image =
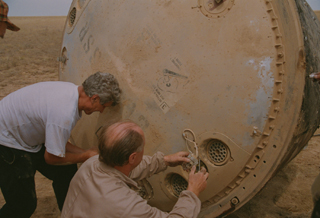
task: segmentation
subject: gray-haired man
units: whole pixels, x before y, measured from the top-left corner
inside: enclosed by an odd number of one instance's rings
[[[90,114],[96,111],[103,112],[104,108],[118,103],[121,93],[118,82],[112,74],[97,72],[86,79],[80,87],[68,82],[41,82],[25,87],[10,94],[0,101],[0,186],[5,199],[7,203],[0,209],[0,217],[30,217],[33,213],[37,204],[37,200],[35,190],[34,175],[37,170],[52,181],[59,208],[61,211],[70,182],[77,169],[76,163],[80,163],[97,154],[97,150],[94,149],[84,150],[68,142],[72,129],[80,118],[83,110],[86,114]]]

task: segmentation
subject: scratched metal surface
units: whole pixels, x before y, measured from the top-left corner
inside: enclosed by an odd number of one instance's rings
[[[168,154],[187,149],[182,133],[186,129],[190,129],[194,132],[199,149],[200,157],[210,174],[207,190],[199,196],[203,205],[200,217],[211,217],[230,213],[240,207],[254,196],[274,174],[278,166],[282,165],[288,151],[292,150],[292,139],[296,136],[295,130],[300,122],[299,118],[304,95],[306,68],[303,35],[295,3],[291,1],[224,0],[220,2],[199,0],[174,1],[166,0],[149,1],[73,0],[66,24],[61,50],[60,79],[73,82],[80,85],[87,76],[97,71],[112,73],[117,77],[124,93],[121,104],[100,114],[83,117],[76,127],[71,139],[75,143],[85,148],[97,144],[97,138],[95,134],[99,127],[109,120],[130,119],[138,123],[145,130],[146,142],[145,154],[152,154],[158,150]],[[187,180],[187,174],[178,166],[147,180],[151,183],[146,189],[152,196],[148,203],[164,210],[170,210],[177,199],[173,193],[183,185],[179,179],[176,185],[172,175],[178,175]],[[221,143],[222,151],[213,146],[212,139]],[[216,162],[215,157],[222,159],[220,163]],[[293,152],[289,152],[289,158],[294,156]],[[305,144],[298,144],[300,150]],[[315,129],[307,130],[313,133]]]

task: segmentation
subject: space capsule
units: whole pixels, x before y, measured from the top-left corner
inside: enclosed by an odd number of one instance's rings
[[[309,79],[309,74],[319,71],[320,43],[318,35],[320,24],[305,0],[181,0],[73,0],[66,20],[59,60],[59,79],[80,85],[89,75],[98,71],[111,73],[117,78],[123,91],[121,104],[113,108],[105,110],[103,114],[84,115],[73,131],[71,138],[72,142],[85,148],[96,145],[100,127],[110,120],[130,119],[140,125],[145,132],[146,140],[145,154],[153,155],[157,150],[169,154],[184,150],[189,151],[199,165],[205,167],[210,174],[206,190],[199,197],[202,202],[202,207],[199,217],[222,217],[237,210],[252,198],[270,179],[282,167],[298,154],[312,136],[320,123],[319,106],[319,84]],[[143,197],[148,200],[149,204],[169,212],[177,200],[180,192],[186,189],[188,176],[182,167],[175,167],[142,181]]]

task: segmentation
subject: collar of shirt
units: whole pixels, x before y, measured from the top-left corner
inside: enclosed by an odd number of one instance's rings
[[[100,161],[99,162],[99,166],[100,170],[101,170],[105,173],[109,175],[117,178],[125,182],[128,186],[130,188],[136,191],[140,190],[139,189],[137,182],[136,182],[125,175],[121,172],[112,167],[109,166]]]

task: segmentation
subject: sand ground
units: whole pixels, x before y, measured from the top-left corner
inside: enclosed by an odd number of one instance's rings
[[[0,100],[8,94],[20,88],[37,82],[58,80],[58,65],[57,58],[59,54],[65,19],[65,17],[16,17],[10,19],[22,29],[18,32],[14,32],[8,31],[4,39],[0,40]],[[320,173],[320,137],[313,137],[306,148],[291,162],[285,167],[267,184],[263,190],[259,193],[250,201],[228,218],[309,218],[312,210],[312,202],[310,189],[315,177]],[[58,209],[51,185],[50,181],[37,172],[35,180],[38,199],[38,206],[32,218],[38,218],[42,217],[51,218],[58,218],[60,213]],[[0,193],[0,208],[5,202]],[[320,133],[319,129],[316,133]]]

